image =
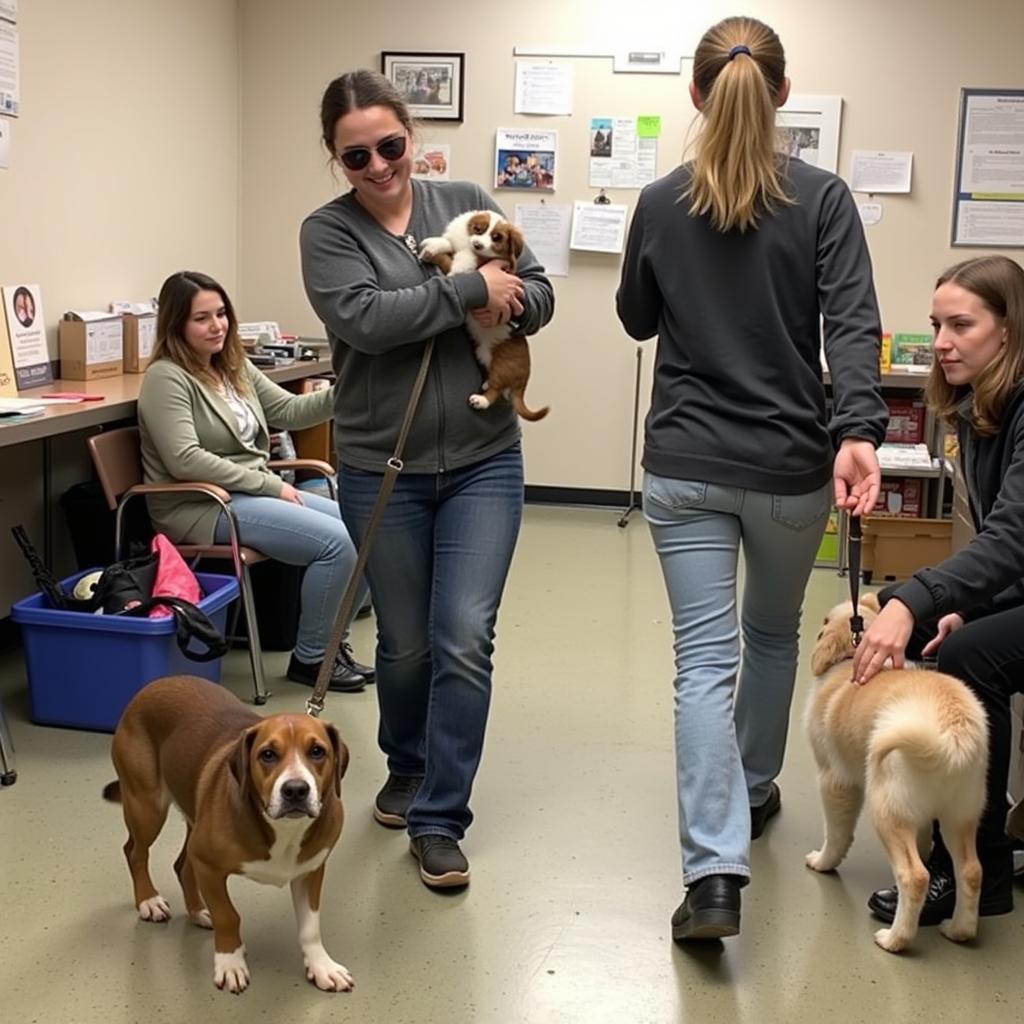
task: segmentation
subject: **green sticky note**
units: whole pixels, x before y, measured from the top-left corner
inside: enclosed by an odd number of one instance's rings
[[[655,115],[642,115],[637,118],[637,133],[639,138],[656,138],[660,137],[661,131],[661,116]]]

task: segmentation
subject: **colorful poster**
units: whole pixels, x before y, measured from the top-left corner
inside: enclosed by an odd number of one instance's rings
[[[498,129],[496,136],[495,187],[553,191],[555,187],[557,145],[557,132],[513,129]]]

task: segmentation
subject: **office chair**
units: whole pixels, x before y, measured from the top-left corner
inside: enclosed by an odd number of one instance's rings
[[[124,509],[130,500],[141,495],[175,493],[204,495],[218,504],[225,514],[229,530],[229,543],[204,545],[184,544],[175,545],[185,560],[214,559],[229,560],[239,584],[249,637],[248,643],[254,682],[254,703],[262,706],[270,695],[265,685],[262,657],[249,567],[266,559],[265,555],[240,543],[237,519],[231,505],[231,495],[218,485],[206,482],[181,482],[162,484],[144,484],[138,427],[132,426],[107,431],[88,437],[87,443],[108,507],[115,512],[115,561],[122,559]],[[270,460],[267,467],[276,470],[301,470],[313,472],[326,478],[332,499],[336,497],[333,468],[327,462],[311,459]]]

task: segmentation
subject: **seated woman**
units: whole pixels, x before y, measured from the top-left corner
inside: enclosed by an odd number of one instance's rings
[[[205,274],[185,270],[169,277],[161,287],[154,357],[145,374],[137,405],[145,482],[207,481],[230,491],[242,543],[286,564],[306,566],[301,592],[301,610],[296,643],[287,671],[287,679],[308,685],[315,683],[344,591],[356,561],[356,550],[335,501],[315,494],[302,493],[268,470],[269,427],[301,429],[326,421],[333,415],[334,388],[298,396],[279,387],[246,359],[238,334],[236,315],[224,288]],[[226,517],[216,504],[201,496],[157,495],[146,498],[153,526],[177,543],[228,543],[229,535]],[[331,673],[330,690],[356,693],[373,681],[373,669],[355,662],[346,635]]]
[[[977,848],[983,872],[980,914],[1004,914],[1013,909],[1013,841],[1006,835],[1007,788],[1011,743],[1010,695],[1024,689],[1024,269],[1004,255],[974,258],[953,267],[940,276],[932,302],[935,360],[925,393],[933,412],[958,430],[960,464],[977,533],[968,545],[935,567],[919,570],[909,582],[882,590],[883,610],[866,631],[854,659],[853,680],[867,684],[889,657],[898,668],[905,659],[937,654],[938,669],[963,680],[984,704],[990,726],[987,806],[978,831]],[[920,924],[937,924],[951,915],[956,896],[950,857],[937,830],[929,867],[931,880]],[[892,921],[897,895],[893,888],[874,893],[868,905],[879,918]]]

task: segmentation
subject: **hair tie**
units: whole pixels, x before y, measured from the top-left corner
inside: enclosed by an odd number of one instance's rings
[[[728,57],[729,61],[733,60],[738,54],[745,54],[749,56],[752,56],[750,48],[744,44],[734,46],[729,52]]]

